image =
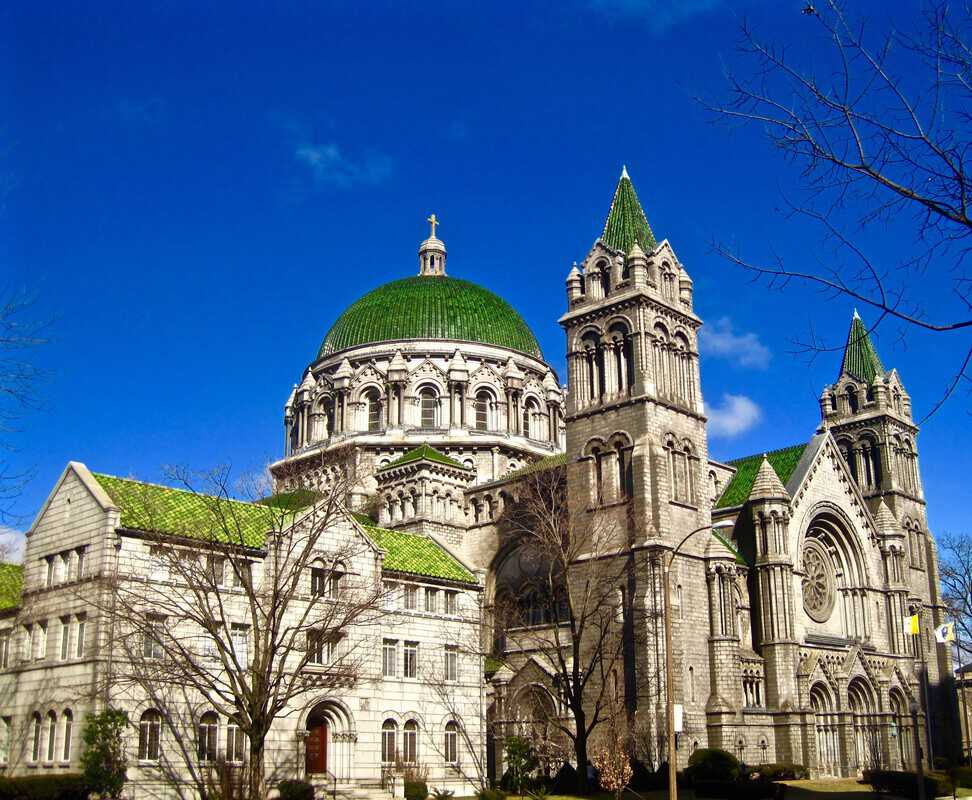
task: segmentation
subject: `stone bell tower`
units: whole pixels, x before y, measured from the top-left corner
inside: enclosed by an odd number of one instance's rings
[[[641,628],[629,632],[638,643],[625,662],[625,696],[628,709],[660,733],[664,729],[663,654],[661,563],[685,535],[711,522],[702,477],[707,454],[705,419],[700,389],[697,334],[702,321],[693,312],[692,281],[668,241],[657,242],[625,168],[618,182],[603,229],[581,265],[573,265],[566,279],[568,308],[559,321],[566,333],[569,390],[566,423],[568,491],[573,514],[589,515],[591,525],[609,525],[618,531],[619,551],[630,548],[627,586],[619,587],[626,619]],[[705,692],[694,688],[708,686],[708,658],[705,640],[686,632],[709,626],[705,590],[690,598],[691,587],[705,587],[705,536],[700,534],[679,551],[696,558],[676,558],[672,571],[672,590],[681,611],[674,618],[676,694],[697,737],[705,737]]]

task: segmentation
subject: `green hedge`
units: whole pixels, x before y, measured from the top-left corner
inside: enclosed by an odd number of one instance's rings
[[[425,781],[417,780],[406,780],[404,786],[404,792],[405,800],[426,800],[429,794],[428,788]]]
[[[300,780],[283,780],[278,785],[280,800],[314,800],[314,789],[313,785],[306,781]]]
[[[783,762],[781,763],[764,764],[753,767],[752,770],[763,778],[773,781],[794,780],[809,779],[809,771],[805,766],[798,764]]]
[[[694,785],[697,781],[734,781],[739,775],[740,768],[739,761],[730,752],[717,748],[702,748],[693,752],[689,759],[686,774]]]
[[[864,770],[863,775],[863,781],[871,785],[876,792],[891,794],[913,800],[917,800],[919,795],[918,788],[917,773],[911,772],[884,770]],[[951,790],[946,781],[931,775],[924,775],[925,797],[930,798],[951,794]]]
[[[44,774],[21,777],[0,777],[0,800],[87,800],[88,790],[84,776],[77,774]]]

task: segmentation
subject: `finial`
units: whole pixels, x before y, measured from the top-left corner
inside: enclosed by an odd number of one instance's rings
[[[625,179],[626,178],[630,180],[626,167],[627,166],[623,164],[622,168],[621,179]]]
[[[440,223],[434,212],[427,218],[427,222],[430,223],[431,229],[431,238],[436,238],[436,228]]]
[[[853,318],[859,320],[860,316],[856,307],[855,308],[853,314]]]

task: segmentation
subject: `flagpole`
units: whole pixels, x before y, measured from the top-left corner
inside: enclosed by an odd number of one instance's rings
[[[934,763],[934,757],[931,730],[931,713],[928,690],[928,673],[923,644],[923,639],[921,607],[916,605],[914,612],[918,620],[918,630],[917,634],[919,661],[921,673],[922,692],[924,703],[926,730],[926,742],[928,750],[927,762],[932,769]]]
[[[965,724],[965,731],[963,737],[960,725],[961,752],[964,757],[967,753],[972,762],[972,728],[970,724],[966,688],[964,684],[965,676],[963,671],[961,642],[959,635],[960,626],[957,621],[953,621],[953,630],[959,665],[958,673],[959,677],[956,683]]]

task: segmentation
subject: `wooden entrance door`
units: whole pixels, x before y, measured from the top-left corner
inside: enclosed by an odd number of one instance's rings
[[[326,720],[319,718],[312,718],[308,723],[308,736],[306,742],[306,772],[312,775],[327,772],[327,758],[328,726]]]

